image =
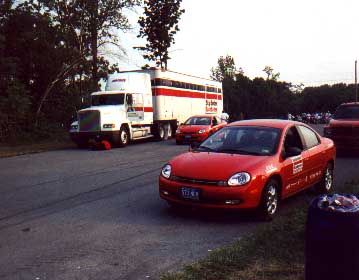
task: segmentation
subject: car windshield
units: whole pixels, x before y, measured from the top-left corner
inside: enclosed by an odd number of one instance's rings
[[[212,152],[239,154],[257,155],[261,156],[272,155],[277,151],[281,130],[276,128],[253,126],[230,126],[222,129],[211,136],[198,146],[197,151]]]
[[[103,94],[99,95],[93,95],[92,98],[92,106],[109,105],[123,105],[124,103],[124,94]]]
[[[339,106],[336,111],[333,118],[336,119],[359,119],[359,106],[357,105],[349,105],[344,106]]]
[[[211,118],[209,117],[192,117],[190,118],[183,124],[188,125],[210,125],[211,123]]]

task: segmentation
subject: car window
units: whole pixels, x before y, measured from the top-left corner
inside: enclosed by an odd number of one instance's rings
[[[234,126],[232,127],[227,127],[223,128],[219,131],[211,136],[199,146],[199,150],[209,150],[217,152],[262,155],[273,155],[277,150],[280,134],[280,129],[266,127],[248,126]]]
[[[291,126],[287,131],[285,136],[284,145],[283,147],[285,152],[290,148],[298,148],[301,150],[303,150],[303,144],[299,134],[295,126]]]
[[[357,105],[346,105],[342,106],[339,106],[336,111],[334,115],[334,119],[359,119],[359,106]]]
[[[213,127],[214,126],[218,125],[218,123],[216,117],[213,117],[212,122]]]
[[[320,144],[320,142],[316,134],[310,129],[304,126],[300,125],[298,128],[303,137],[303,138],[305,142],[306,148],[310,148],[315,146],[319,144]]]

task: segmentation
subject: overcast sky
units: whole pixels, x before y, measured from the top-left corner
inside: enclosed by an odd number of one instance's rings
[[[170,49],[172,58],[168,63],[168,69],[204,77],[209,77],[211,68],[217,65],[217,61],[220,56],[230,55],[235,58],[236,67],[242,67],[245,74],[251,78],[258,77],[265,77],[263,70],[266,65],[271,66],[276,72],[280,72],[280,80],[298,84],[303,82],[306,86],[340,82],[350,83],[354,82],[354,61],[359,58],[359,0],[302,0],[298,1],[290,0],[223,0],[219,1],[207,0],[183,0],[182,6],[186,11],[182,16],[179,26],[181,30],[175,35],[176,44]],[[130,50],[131,46],[141,45],[141,41],[136,38],[135,34],[128,34],[124,37],[128,50],[128,58],[121,63],[122,70],[133,69],[145,64],[138,52]]]

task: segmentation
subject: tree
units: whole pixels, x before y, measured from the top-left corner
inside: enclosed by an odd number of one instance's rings
[[[115,45],[122,51],[117,34],[118,30],[127,30],[131,28],[124,12],[126,9],[130,9],[141,4],[141,0],[78,0],[74,1],[68,0],[38,0],[42,4],[46,12],[53,15],[53,22],[66,33],[73,37],[65,42],[72,44],[78,51],[79,55],[86,59],[91,55],[92,65],[92,79],[94,87],[98,87],[99,76],[98,75],[98,66],[99,48],[109,44]]]
[[[211,78],[214,80],[222,82],[225,78],[228,78],[232,79],[238,74],[244,75],[242,74],[244,73],[242,68],[237,69],[233,57],[229,55],[224,56],[226,57],[222,56],[218,59],[218,65],[214,68],[211,69]]]
[[[274,73],[274,69],[270,66],[264,66],[266,67],[262,70],[267,74],[267,80],[272,80],[277,81],[279,79],[280,75],[280,73],[278,73],[280,72]]]
[[[154,62],[163,69],[167,69],[167,61],[170,59],[168,50],[171,45],[175,43],[174,36],[179,30],[178,23],[181,16],[185,11],[184,9],[180,9],[181,0],[144,0],[144,16],[139,18],[140,31],[138,37],[147,39],[147,44],[143,47],[133,47],[144,52],[143,57],[148,60]]]

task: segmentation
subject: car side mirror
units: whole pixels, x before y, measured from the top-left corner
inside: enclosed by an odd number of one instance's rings
[[[284,152],[283,150],[282,155],[283,159],[286,159],[287,158],[301,155],[302,151],[300,148],[296,147],[288,147]]]

